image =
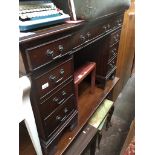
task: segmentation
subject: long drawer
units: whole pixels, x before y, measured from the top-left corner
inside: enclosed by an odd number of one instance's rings
[[[71,96],[70,98],[66,100],[64,104],[57,108],[55,112],[53,113],[48,117],[44,120],[45,128],[47,136],[48,137],[54,132],[55,132],[56,129],[62,125],[69,116],[76,108],[74,102],[74,96]]]
[[[89,25],[84,26],[87,28],[81,30],[80,32],[75,33],[75,35],[73,35],[72,43],[73,45],[73,49],[75,49],[79,47],[81,47],[79,46],[88,42],[90,41],[88,40],[91,40],[100,36],[107,33],[107,32],[117,29],[117,28],[122,26],[123,18],[123,16],[121,15],[112,20],[107,20],[109,21],[105,22],[102,21],[97,24],[98,23],[93,23]],[[114,38],[115,40],[115,35]],[[116,39],[118,39],[117,37]]]
[[[61,88],[52,94],[49,98],[45,100],[41,103],[40,102],[39,107],[40,113],[42,118],[44,119],[53,112],[67,100],[65,99],[67,99],[72,95],[73,95],[74,92],[72,91],[74,91],[73,86],[73,80],[71,80],[67,83]]]
[[[69,59],[63,62],[51,69],[45,73],[41,75],[36,78],[35,78],[34,82],[36,89],[37,95],[41,98],[45,95],[53,90],[63,82],[73,75],[73,62],[72,58]]]
[[[72,49],[69,43],[70,43],[71,39],[71,34],[68,35],[63,37],[62,37],[56,40],[54,40],[50,42],[45,43],[31,48],[26,49],[26,54],[28,62],[29,68],[31,70],[33,70],[44,65],[57,59],[68,53]]]

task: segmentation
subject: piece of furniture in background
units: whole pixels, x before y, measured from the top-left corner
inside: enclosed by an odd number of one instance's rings
[[[128,80],[131,76],[132,75],[132,71],[134,71],[135,50],[135,3],[134,5],[135,1],[133,0],[131,0],[131,5],[129,9],[125,12],[124,16],[124,20],[122,28],[120,42],[118,52],[117,67],[116,76],[120,77],[120,80],[116,87],[114,88],[113,93],[113,100],[115,100],[125,85]]]
[[[78,85],[82,82],[85,77],[87,77],[87,75],[91,73],[91,88],[90,92],[93,93],[94,93],[95,89],[95,83],[96,67],[96,63],[94,62],[88,62],[82,66],[75,71],[74,74],[74,79],[75,91],[77,103],[78,103]]]
[[[42,155],[42,152],[40,142],[38,135],[38,134],[34,117],[31,105],[30,98],[30,92],[31,84],[29,79],[27,78],[29,77],[24,76],[20,78],[19,79],[19,89],[20,89],[19,93],[20,93],[19,95],[20,99],[19,104],[20,102],[19,108],[20,106],[19,111],[19,116],[18,114],[19,119],[19,123],[23,121],[24,121],[25,124],[28,132],[29,134],[34,147],[37,155]]]

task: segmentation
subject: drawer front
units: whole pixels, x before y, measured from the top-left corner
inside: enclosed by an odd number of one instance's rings
[[[36,90],[38,95],[40,98],[44,96],[46,94],[50,92],[63,82],[69,78],[69,77],[73,75],[73,65],[72,58],[68,59],[70,60],[67,60],[44,74],[36,78],[34,82],[36,86]]]
[[[115,57],[112,61],[111,60],[109,64],[108,62],[108,68],[107,75],[113,70],[116,68],[116,62],[117,58]]]
[[[57,109],[54,113],[44,120],[45,128],[47,135],[48,136],[50,136],[58,127],[64,123],[65,123],[65,121],[68,117],[75,109],[74,97],[73,96],[71,97],[62,105]]]
[[[74,89],[73,91],[73,81],[74,80],[70,81],[57,91],[51,96],[46,100],[40,104],[39,105],[40,112],[41,116],[43,119],[47,117],[49,115],[65,102],[67,98],[68,99],[72,94],[73,96],[74,91],[73,93]]]
[[[85,43],[87,38],[86,37],[85,32],[77,32],[79,33],[75,33],[73,37],[72,43],[73,45],[73,49],[80,47],[80,45]]]
[[[64,37],[63,37],[57,40],[55,40],[51,42],[31,48],[27,49],[26,53],[28,61],[29,67],[30,70],[34,70],[34,69],[43,65],[49,62],[51,62],[61,57],[67,53],[71,50],[70,44],[69,43],[71,39],[71,35],[69,35]]]
[[[120,38],[120,36],[121,30],[119,30],[111,34],[110,45],[111,46],[112,46],[118,42],[119,42]]]
[[[111,47],[109,51],[109,61],[107,62],[110,62],[113,58],[117,56],[118,50],[118,44],[116,44],[116,45]]]

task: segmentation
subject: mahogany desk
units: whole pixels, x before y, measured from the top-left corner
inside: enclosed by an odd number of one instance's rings
[[[68,23],[34,31],[33,34],[19,38],[20,54],[20,74],[26,75],[30,78],[32,87],[30,97],[33,110],[40,139],[43,152],[46,155],[52,154],[59,155],[63,154],[82,129],[87,123],[87,122],[104,99],[109,95],[116,84],[119,78],[115,77],[117,56],[117,52],[123,20],[123,11],[96,19],[89,22],[83,21],[75,24],[71,23]],[[85,80],[81,85],[81,93],[79,93],[79,99],[78,104],[75,98],[75,95],[73,79],[74,71],[77,69],[87,61],[91,61],[96,63],[96,85],[94,95],[88,93],[90,88]],[[87,80],[89,81],[89,76]]]

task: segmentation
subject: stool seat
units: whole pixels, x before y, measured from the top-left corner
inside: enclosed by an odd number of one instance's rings
[[[94,69],[95,67],[96,69],[96,63],[94,62],[88,62],[74,72],[74,84],[78,84]]]
[[[96,63],[94,62],[88,62],[82,66],[75,71],[74,74],[74,81],[75,89],[76,99],[78,103],[78,84],[80,84],[86,76],[90,73],[91,73],[91,93],[95,92],[94,91],[95,85],[95,81],[96,67]]]

